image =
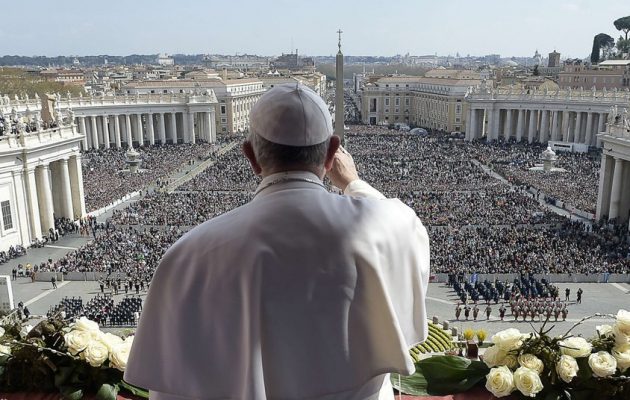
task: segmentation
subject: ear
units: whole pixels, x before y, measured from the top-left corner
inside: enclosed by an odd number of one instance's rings
[[[330,139],[325,162],[324,166],[326,171],[330,171],[332,167],[334,159],[335,154],[340,146],[340,139],[337,135],[332,135]]]
[[[242,146],[242,151],[245,156],[249,161],[253,171],[256,175],[260,175],[262,171],[262,169],[257,160],[255,156],[255,155],[251,142],[247,141],[245,141]]]

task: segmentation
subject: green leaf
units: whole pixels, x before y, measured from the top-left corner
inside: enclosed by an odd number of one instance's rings
[[[100,387],[96,394],[96,398],[99,400],[116,400],[118,391],[118,388],[114,385],[113,385],[105,383],[100,386]]]
[[[444,395],[465,392],[483,380],[490,370],[483,362],[477,361],[472,361],[462,357],[452,356],[436,356],[423,360],[415,364],[417,368],[427,381],[427,392],[431,395]]]
[[[582,357],[576,359],[579,369],[578,373],[577,374],[577,378],[581,380],[588,380],[592,379],[593,375],[593,373],[588,363],[588,357]]]
[[[59,389],[64,400],[81,400],[83,396],[83,390],[76,386],[64,386]]]
[[[389,376],[393,387],[400,392],[404,394],[415,396],[428,396],[427,387],[428,384],[425,378],[420,372],[416,371],[413,375],[408,376],[404,376],[397,374],[393,373]]]
[[[140,388],[129,383],[123,380],[122,379],[119,383],[124,389],[137,396],[148,399],[149,398],[149,394],[148,390]]]

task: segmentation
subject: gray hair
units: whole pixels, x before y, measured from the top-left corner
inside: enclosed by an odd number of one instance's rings
[[[251,143],[256,159],[260,165],[269,168],[295,167],[297,166],[322,167],[325,163],[327,151],[329,146],[329,139],[319,144],[302,147],[284,145],[271,142],[254,133],[250,132],[249,136],[247,140]]]

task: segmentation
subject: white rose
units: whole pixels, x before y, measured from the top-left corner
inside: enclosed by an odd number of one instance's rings
[[[124,372],[125,371],[131,348],[131,342],[122,342],[114,347],[110,354],[110,362],[112,366]]]
[[[514,373],[514,383],[517,389],[524,395],[530,397],[535,397],[537,393],[543,389],[543,385],[539,376],[537,372],[531,369],[524,367],[519,367]]]
[[[89,319],[85,317],[82,317],[74,323],[73,328],[74,330],[78,330],[92,332],[98,332],[99,330],[99,326],[97,322],[89,320]]]
[[[524,336],[517,329],[513,328],[508,329],[504,330],[497,333],[491,339],[494,344],[498,346],[505,351],[509,351],[518,349],[522,345]]]
[[[126,337],[124,341],[126,343],[133,343],[134,337],[136,336],[132,335],[127,337]]]
[[[560,348],[561,353],[565,355],[569,355],[575,358],[585,357],[589,356],[592,350],[592,345],[582,337],[570,337],[566,339],[559,342]]]
[[[102,341],[96,340],[90,341],[82,354],[84,358],[91,366],[96,367],[100,366],[107,360],[109,355],[109,351],[106,345]]]
[[[123,339],[118,336],[110,333],[105,333],[100,336],[99,340],[105,344],[110,352],[111,352],[114,347],[119,344],[123,343]]]
[[[501,367],[492,368],[486,376],[486,389],[496,397],[500,398],[509,395],[514,389],[514,381],[512,372],[506,366],[499,366]]]
[[[5,329],[1,327],[0,328],[0,337],[4,336],[5,332]]]
[[[606,325],[602,325],[596,326],[596,330],[599,336],[603,337],[607,337],[613,334],[612,326],[611,325],[605,324]]]
[[[559,376],[564,382],[569,383],[576,376],[579,369],[577,362],[573,357],[566,355],[561,355],[560,359],[556,365],[556,370]]]
[[[604,351],[600,351],[600,352],[590,355],[588,362],[593,372],[594,376],[601,377],[606,377],[614,374],[616,370],[617,366],[617,361],[613,356],[608,353]]]
[[[33,326],[31,325],[26,325],[22,327],[19,333],[21,338],[24,339],[28,336],[29,332],[33,329]]]
[[[524,354],[518,357],[518,362],[520,366],[525,367],[531,369],[535,371],[540,375],[544,371],[544,366],[543,362],[539,358],[532,354]]]
[[[630,335],[627,335],[623,333],[619,324],[615,323],[612,328],[612,332],[614,336],[616,344],[619,345],[630,343]]]
[[[619,310],[616,316],[616,324],[614,325],[617,325],[620,332],[627,336],[630,336],[630,311],[627,311],[622,309],[620,310]]]
[[[622,373],[630,367],[630,343],[619,345],[614,346],[612,350],[612,356],[617,360],[617,366]]]
[[[84,350],[87,346],[92,340],[90,333],[86,331],[73,330],[69,332],[64,335],[64,339],[70,353],[74,355]]]
[[[483,360],[486,365],[491,368],[502,365],[502,361],[505,357],[508,354],[498,346],[494,345],[486,349],[483,355]]]
[[[518,359],[516,355],[514,354],[509,353],[500,361],[500,365],[504,365],[511,369],[516,369],[519,365]]]

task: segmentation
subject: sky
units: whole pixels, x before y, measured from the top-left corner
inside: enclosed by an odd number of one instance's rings
[[[532,56],[537,49],[544,55],[555,49],[562,53],[562,57],[586,57],[590,52],[594,35],[603,32],[617,38],[621,33],[614,28],[613,20],[630,14],[630,0],[309,0],[204,0],[0,0],[0,55],[117,55],[166,53],[201,54],[255,54],[272,56],[295,51],[305,55],[331,55],[337,52],[337,30],[342,28],[342,49],[345,55],[375,55],[390,56],[398,54],[478,55],[499,54],[503,57],[518,56]]]

